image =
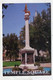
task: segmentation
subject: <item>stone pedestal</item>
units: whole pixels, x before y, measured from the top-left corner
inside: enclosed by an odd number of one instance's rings
[[[27,53],[25,53],[25,64],[27,64]]]

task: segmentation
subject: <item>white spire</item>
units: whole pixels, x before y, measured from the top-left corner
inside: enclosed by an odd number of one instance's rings
[[[38,13],[37,14],[37,10],[35,10],[35,17],[37,17]]]

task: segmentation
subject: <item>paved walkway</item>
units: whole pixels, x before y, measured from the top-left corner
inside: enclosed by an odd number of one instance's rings
[[[34,64],[28,64],[24,65],[26,64],[21,64],[20,67],[26,66],[30,68],[28,69],[33,68],[31,69],[35,68]],[[40,66],[43,67],[51,67],[51,63],[40,63]],[[6,67],[3,67],[4,69],[9,68],[13,68],[15,66],[10,66]],[[36,68],[37,68],[37,67],[36,66]]]
[[[6,69],[10,68],[13,68],[15,66],[6,66],[8,67],[3,67],[4,69],[8,68]]]
[[[40,63],[40,66],[43,67],[51,67],[51,63]]]

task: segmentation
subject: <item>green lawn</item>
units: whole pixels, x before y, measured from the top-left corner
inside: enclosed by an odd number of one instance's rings
[[[6,61],[4,62],[3,63],[3,67],[11,66],[20,65],[21,63],[21,61],[10,61],[12,62],[8,61],[9,62]]]

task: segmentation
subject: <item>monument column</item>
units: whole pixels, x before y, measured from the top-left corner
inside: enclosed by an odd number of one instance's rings
[[[35,55],[33,53],[33,60],[35,64]]]
[[[23,54],[22,59],[23,57],[22,62],[23,63],[28,64],[26,63],[30,64],[28,63],[32,64],[32,62],[34,65],[35,60],[34,57],[33,56],[34,52],[34,48],[30,47],[29,38],[29,21],[30,11],[28,11],[27,6],[27,4],[25,4],[25,10],[24,8],[25,16],[24,14],[25,18],[24,16],[25,22],[25,47],[19,51],[21,52],[19,53]],[[34,59],[34,61],[33,63],[33,59]],[[28,62],[27,60],[28,57]],[[30,60],[30,58],[31,58],[31,59]]]
[[[25,15],[25,19],[24,17],[25,21],[25,46],[28,47],[29,47],[29,23],[28,22],[30,14],[30,11],[28,11],[27,6],[27,4],[25,4],[25,11],[24,9]]]
[[[25,64],[27,64],[27,53],[25,53]]]
[[[29,13],[25,13],[25,46],[28,47],[29,47],[29,22],[28,24],[29,17]]]
[[[21,63],[22,61],[22,54],[21,56]]]

